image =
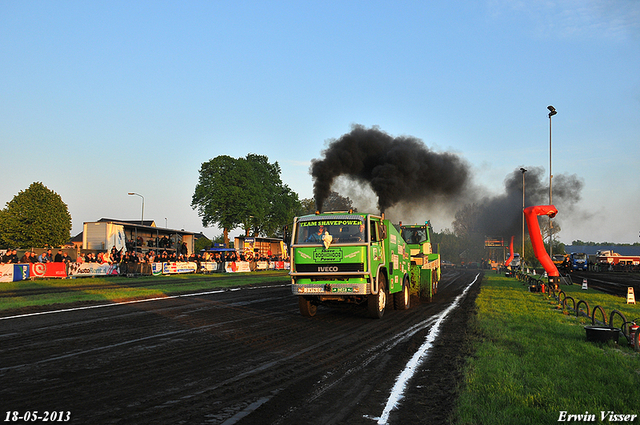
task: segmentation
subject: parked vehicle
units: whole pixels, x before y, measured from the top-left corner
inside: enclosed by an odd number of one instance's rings
[[[579,253],[571,252],[569,262],[570,262],[571,270],[585,271],[588,270],[588,256],[584,253]]]

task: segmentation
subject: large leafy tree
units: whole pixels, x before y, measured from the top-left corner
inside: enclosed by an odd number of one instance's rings
[[[50,190],[40,182],[34,182],[25,190],[17,194],[0,212],[0,244],[4,247],[16,247],[27,248],[51,246],[60,246],[70,242],[71,216],[66,205],[58,194]]]
[[[219,225],[223,230],[225,244],[229,242],[228,232],[241,225],[247,234],[270,236],[276,236],[284,225],[290,223],[300,207],[297,195],[281,182],[280,168],[277,162],[269,164],[268,157],[249,153],[245,158],[236,159],[226,155],[216,157],[201,165],[199,181],[193,193],[191,207],[196,209],[201,218],[204,226]]]
[[[201,164],[199,180],[192,198],[191,207],[196,209],[205,227],[217,224],[224,229],[224,242],[228,244],[228,231],[238,226],[245,210],[247,201],[244,189],[248,183],[249,175],[248,167],[245,167],[246,163],[226,155],[221,155]]]
[[[466,248],[459,254],[467,261],[480,261],[485,255],[484,241],[486,236],[497,236],[495,235],[487,235],[482,225],[480,218],[483,212],[482,206],[475,203],[464,205],[456,212],[455,219],[452,224],[454,229],[454,233],[459,239],[459,243]]]
[[[305,198],[300,201],[301,203],[301,210],[300,215],[303,215],[312,214],[316,211],[315,204],[315,200],[312,198]]]
[[[353,201],[348,197],[344,197],[335,191],[331,191],[323,203],[323,211],[347,211],[351,209],[356,212],[358,210],[353,205]],[[302,207],[301,214],[312,214],[316,212],[315,200],[310,198],[306,198],[301,201]]]
[[[442,260],[450,261],[456,264],[460,262],[460,255],[465,249],[461,242],[461,238],[455,235],[451,230],[447,228],[442,231],[441,233],[433,232],[431,238],[434,251],[439,250]]]

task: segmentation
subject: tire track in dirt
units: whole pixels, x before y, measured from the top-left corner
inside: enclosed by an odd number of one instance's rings
[[[0,382],[13,384],[0,388],[0,395],[9,410],[70,410],[76,423],[241,423],[370,423],[360,411],[380,412],[388,389],[419,341],[423,340],[436,314],[446,308],[447,302],[456,292],[460,276],[443,277],[440,292],[433,303],[418,304],[408,311],[388,311],[382,320],[369,320],[364,309],[335,310],[320,308],[313,319],[300,316],[295,298],[287,286],[267,285],[260,289],[241,290],[114,307],[0,321],[0,355],[3,361],[0,371]]]

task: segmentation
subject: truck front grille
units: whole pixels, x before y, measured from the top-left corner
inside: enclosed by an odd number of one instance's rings
[[[329,273],[352,272],[365,272],[364,263],[342,263],[338,264],[332,263],[327,264],[295,264],[295,271],[301,273]]]

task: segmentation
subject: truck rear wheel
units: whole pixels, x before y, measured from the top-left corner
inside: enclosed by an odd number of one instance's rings
[[[317,306],[310,301],[306,299],[302,296],[299,296],[298,299],[300,312],[303,316],[308,317],[314,317],[317,311]]]
[[[367,300],[368,304],[368,311],[370,316],[374,318],[379,319],[383,317],[385,311],[386,305],[386,280],[385,276],[381,274],[379,277],[378,288],[378,293],[369,295]]]
[[[394,306],[396,310],[406,310],[410,308],[410,298],[409,283],[407,278],[405,278],[403,284],[402,291],[398,292],[394,294]]]

